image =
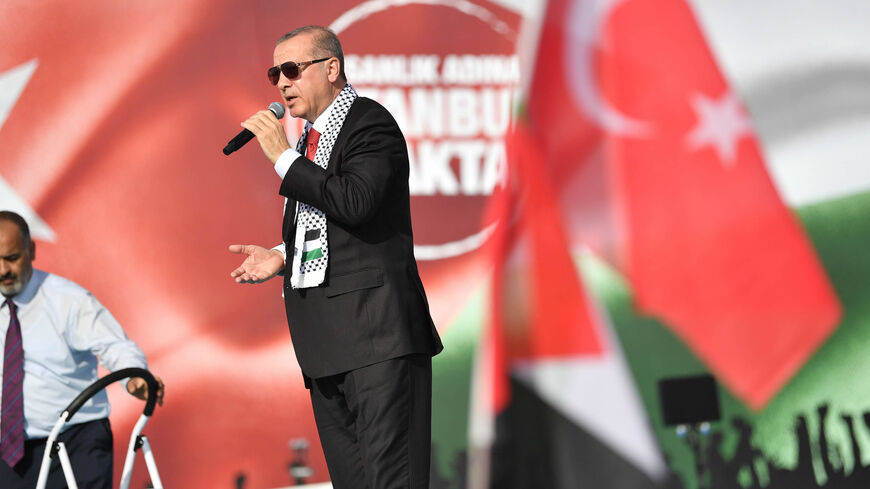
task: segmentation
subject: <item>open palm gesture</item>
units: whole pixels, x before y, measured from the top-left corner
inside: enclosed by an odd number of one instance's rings
[[[229,246],[229,251],[233,253],[247,255],[246,259],[242,263],[239,267],[231,272],[231,277],[233,277],[237,283],[261,283],[266,281],[273,277],[284,268],[284,255],[279,251],[255,245],[245,245],[235,244]]]

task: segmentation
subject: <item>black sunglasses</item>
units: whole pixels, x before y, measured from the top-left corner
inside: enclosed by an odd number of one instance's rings
[[[294,80],[300,77],[302,69],[308,65],[325,61],[332,58],[330,57],[297,63],[292,61],[285,62],[280,65],[269,68],[267,73],[268,78],[272,85],[277,85],[281,72],[288,80]]]

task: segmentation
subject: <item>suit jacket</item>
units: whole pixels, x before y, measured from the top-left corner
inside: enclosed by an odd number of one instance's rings
[[[283,180],[279,193],[288,198],[283,234],[288,255],[287,262],[291,264],[295,230],[292,219],[297,199],[321,210],[327,215],[328,265],[324,283],[317,288],[291,289],[289,271],[285,273],[284,292],[287,318],[298,362],[307,377],[316,378],[340,373],[412,353],[436,355],[443,347],[430,315],[428,304],[414,257],[408,180],[409,162],[406,142],[396,122],[386,109],[372,99],[358,97],[348,111],[325,170],[303,156],[295,160]]]

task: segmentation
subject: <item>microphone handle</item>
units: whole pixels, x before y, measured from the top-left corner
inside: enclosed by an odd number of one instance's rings
[[[254,133],[247,129],[243,129],[239,134],[229,141],[223,150],[223,154],[228,155],[232,153],[240,148],[254,137]]]

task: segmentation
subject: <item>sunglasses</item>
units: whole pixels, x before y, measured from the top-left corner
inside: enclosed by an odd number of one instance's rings
[[[274,66],[268,69],[267,76],[272,85],[277,85],[281,72],[288,80],[295,80],[299,78],[303,69],[307,66],[316,63],[322,62],[332,58],[330,57],[297,63],[292,61],[285,62],[278,66]]]

